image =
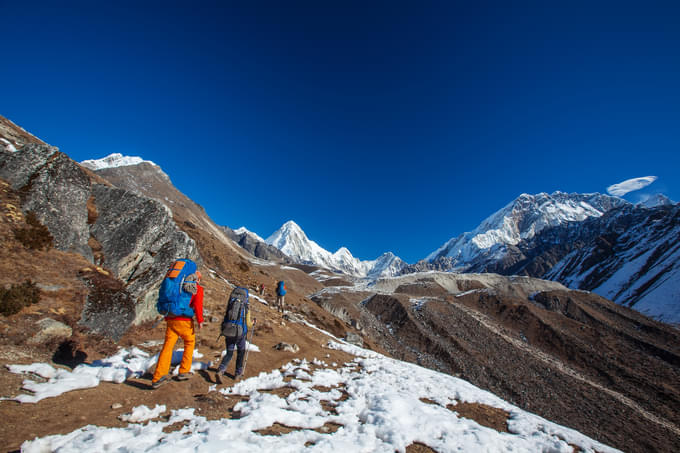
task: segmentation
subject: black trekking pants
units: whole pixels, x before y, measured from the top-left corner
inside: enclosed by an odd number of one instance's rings
[[[226,370],[226,368],[232,358],[234,349],[237,348],[236,367],[235,374],[237,375],[242,374],[243,370],[243,363],[245,355],[246,349],[246,340],[245,335],[238,339],[235,340],[231,339],[225,339],[226,347],[227,351],[220,364],[218,369]]]

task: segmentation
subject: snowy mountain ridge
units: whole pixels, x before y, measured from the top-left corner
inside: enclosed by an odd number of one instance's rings
[[[522,240],[530,239],[544,229],[575,221],[582,221],[590,217],[598,217],[612,208],[628,204],[626,200],[597,193],[587,194],[569,194],[557,191],[552,194],[540,193],[535,195],[523,194],[483,221],[476,229],[453,238],[425,258],[426,261],[432,262],[439,258],[451,258],[452,270],[464,270],[483,254],[485,260],[501,259],[506,246],[518,244]]]
[[[346,247],[341,247],[334,253],[329,252],[307,237],[301,227],[291,220],[287,222],[278,230],[266,239],[266,243],[274,246],[293,259],[302,263],[316,265],[357,277],[366,277],[373,278],[397,275],[406,264],[399,258],[390,252],[385,253],[376,259],[369,261],[362,261],[354,257]]]
[[[243,226],[233,231],[235,232],[233,233],[239,234],[237,235],[245,234],[249,236],[255,240],[261,242],[266,242],[264,239],[257,234],[249,230]]]
[[[91,159],[80,162],[80,164],[94,171],[110,168],[115,168],[119,167],[137,165],[143,163],[147,163],[157,167],[159,166],[151,161],[145,160],[137,156],[125,156],[120,153],[113,153],[101,159]]]

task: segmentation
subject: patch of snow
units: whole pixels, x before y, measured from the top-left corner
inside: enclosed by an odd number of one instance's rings
[[[141,405],[134,408],[130,414],[123,414],[118,417],[121,421],[135,423],[143,422],[149,420],[159,417],[163,413],[167,410],[165,405],[156,405],[152,410],[145,405]]]
[[[32,394],[21,394],[11,399],[24,403],[35,403],[44,399],[58,396],[70,391],[98,386],[101,381],[121,384],[129,377],[133,376],[140,377],[156,365],[158,358],[158,354],[152,356],[138,348],[134,347],[129,350],[121,349],[114,356],[95,361],[91,364],[80,364],[71,371],[63,369],[55,369],[50,364],[40,363],[26,366],[16,365],[9,365],[8,369],[14,373],[34,373],[49,380],[45,382],[39,382],[28,379],[23,382],[22,389],[29,391]],[[180,363],[184,349],[174,350],[171,361],[173,365]],[[192,365],[192,370],[203,370],[209,368],[209,363],[195,361]],[[195,349],[193,358],[201,358],[204,356]],[[172,372],[177,373],[178,367]]]
[[[258,301],[263,304],[268,306],[269,305],[267,301],[259,296],[253,293],[249,293],[249,298],[252,298]]]
[[[15,146],[9,141],[4,138],[0,137],[0,141],[1,141],[5,144],[4,146],[5,150],[6,150],[10,152],[15,152],[17,151]]]

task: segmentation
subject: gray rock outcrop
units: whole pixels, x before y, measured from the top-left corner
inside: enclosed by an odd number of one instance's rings
[[[50,318],[44,318],[36,323],[38,328],[37,333],[26,341],[30,344],[44,344],[51,341],[62,340],[68,338],[72,335],[72,328],[65,324]]]
[[[98,214],[97,218],[91,229],[92,235],[101,245],[105,259],[104,264],[113,271],[126,285],[127,291],[138,301],[136,323],[156,316],[154,307],[158,286],[167,271],[168,264],[180,257],[187,257],[197,260],[199,256],[195,242],[173,222],[172,211],[160,202],[129,191],[98,184],[93,186],[93,193]]]
[[[55,247],[60,250],[77,252],[92,261],[94,255],[88,244],[89,235],[88,216],[86,203],[90,195],[91,187],[89,178],[79,166],[55,147],[38,144],[29,144],[15,153],[3,152],[0,158],[0,177],[6,179],[14,189],[22,192],[22,210],[33,211],[40,222],[46,226],[54,238]]]
[[[54,238],[55,249],[79,253],[94,263],[95,253],[91,247],[96,244],[97,264],[107,266],[122,283],[117,294],[109,288],[108,295],[112,303],[102,302],[102,297],[88,298],[81,314],[81,323],[93,330],[116,339],[133,323],[139,323],[156,316],[154,307],[158,288],[168,266],[175,258],[186,257],[201,262],[195,242],[175,224],[171,210],[160,202],[142,195],[104,184],[96,183],[89,173],[56,148],[48,145],[31,143],[14,152],[0,150],[0,178],[6,179],[21,195],[22,210],[34,212],[39,221],[47,227]],[[91,294],[97,291],[95,287],[90,287]]]
[[[275,247],[264,242],[258,240],[246,233],[237,233],[229,227],[223,226],[222,229],[228,237],[238,244],[241,247],[256,257],[270,261],[278,261],[284,263],[292,263],[293,261],[285,254]]]

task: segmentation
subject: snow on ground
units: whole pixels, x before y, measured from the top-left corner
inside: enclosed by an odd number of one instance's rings
[[[21,450],[28,453],[52,451],[68,452],[97,451],[142,452],[149,451],[230,451],[235,452],[274,451],[278,453],[306,451],[317,452],[347,451],[356,452],[404,452],[407,446],[418,441],[440,452],[532,452],[571,453],[574,445],[586,452],[618,452],[575,431],[522,410],[460,379],[393,359],[353,346],[330,341],[327,347],[343,350],[357,357],[340,368],[329,367],[323,360],[295,360],[278,369],[266,372],[218,391],[226,398],[240,400],[233,408],[242,415],[235,419],[208,420],[189,408],[171,411],[168,417],[158,418],[165,411],[158,406],[153,410],[140,405],[128,416],[139,421],[121,429],[89,425],[65,435],[55,435],[24,442]],[[501,433],[458,415],[454,406],[461,402],[477,402],[507,411],[509,433]],[[276,422],[294,429],[279,435],[266,435],[257,431],[272,427]],[[290,392],[285,398],[264,390],[288,388]],[[149,418],[159,419],[146,423],[140,423]]]
[[[223,277],[216,271],[212,269],[209,269],[212,275],[226,282],[229,287],[234,288],[237,286],[233,284],[230,281]]]
[[[165,405],[156,405],[152,410],[145,405],[141,405],[134,408],[130,414],[124,414],[117,417],[122,421],[137,423],[147,421],[158,417],[162,414],[167,410]]]
[[[305,272],[300,269],[295,267],[289,266],[280,266],[280,269],[285,270],[292,270],[302,272],[304,273]]]
[[[269,304],[266,300],[253,293],[249,293],[249,298],[252,298],[258,301],[263,304],[268,306]]]
[[[55,368],[45,363],[37,363],[30,365],[8,365],[9,371],[18,374],[27,374],[41,377],[43,382],[32,379],[24,380],[22,388],[32,394],[22,394],[12,398],[8,398],[24,403],[35,403],[43,399],[57,396],[70,391],[98,386],[100,382],[122,383],[130,376],[140,377],[155,368],[159,354],[153,355],[134,347],[129,350],[121,349],[114,356],[100,360],[96,360],[91,364],[82,364],[76,367],[71,371],[59,368]],[[184,349],[179,349],[173,352],[172,364],[177,366],[172,370],[172,374],[177,374]],[[193,361],[192,370],[205,370],[211,365],[207,362]],[[194,359],[199,359],[204,357],[198,350],[194,350]]]

